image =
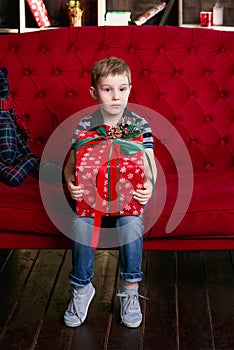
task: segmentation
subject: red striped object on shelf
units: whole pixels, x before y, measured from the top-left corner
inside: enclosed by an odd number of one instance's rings
[[[27,2],[34,17],[39,27],[47,27],[52,25],[52,23],[49,17],[48,12],[43,1],[41,0],[27,0]]]

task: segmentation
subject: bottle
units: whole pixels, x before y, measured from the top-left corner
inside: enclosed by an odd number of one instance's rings
[[[220,2],[221,1],[217,1],[214,6],[213,9],[213,25],[216,26],[216,25],[218,26],[222,26],[223,24],[223,11],[224,9]]]

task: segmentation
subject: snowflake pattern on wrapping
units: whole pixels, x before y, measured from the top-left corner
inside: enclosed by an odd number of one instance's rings
[[[101,141],[92,146],[88,145],[77,149],[76,154],[76,183],[79,184],[84,191],[83,196],[77,200],[76,210],[77,216],[87,216],[94,217],[96,210],[103,215],[132,215],[137,216],[143,214],[143,206],[136,202],[132,197],[133,190],[144,188],[144,177],[143,152],[138,150],[134,155],[125,155],[121,154],[120,145],[112,145],[112,139],[105,139],[105,141]],[[94,131],[83,131],[78,134],[78,139],[81,140],[90,137],[94,138],[100,136]],[[110,148],[113,146],[112,154],[109,164],[111,170],[108,171],[108,160]],[[139,136],[136,141],[130,140],[132,142],[141,142]],[[114,184],[112,179],[115,179]]]

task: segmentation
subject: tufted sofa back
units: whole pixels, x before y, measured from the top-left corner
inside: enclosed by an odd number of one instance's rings
[[[145,106],[165,117],[181,136],[190,154],[194,168],[197,172],[226,170],[234,166],[234,33],[203,29],[195,29],[155,26],[131,27],[90,27],[53,29],[29,33],[1,36],[0,64],[8,69],[11,89],[10,100],[26,128],[30,130],[30,146],[37,155],[41,154],[48,139],[54,130],[66,119],[77,111],[92,106],[94,102],[89,95],[90,77],[90,70],[95,61],[107,56],[120,56],[131,66],[133,87],[131,93],[130,102],[138,105]],[[157,151],[157,156],[164,167],[173,172],[173,162],[165,147],[171,136],[166,134],[161,136],[155,135]]]

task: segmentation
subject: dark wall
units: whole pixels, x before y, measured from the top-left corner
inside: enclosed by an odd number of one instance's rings
[[[19,1],[17,0],[0,0],[0,28],[18,28],[19,24],[19,14],[18,16],[19,10]]]

